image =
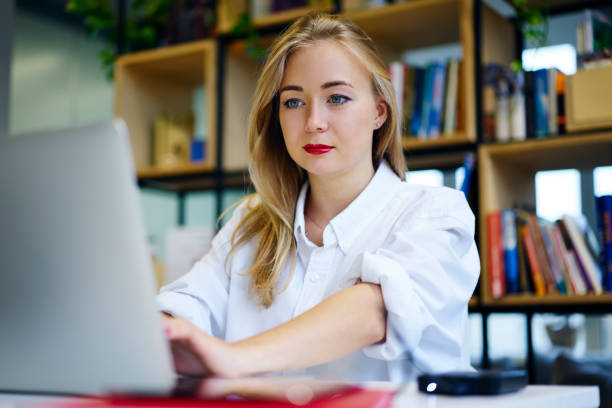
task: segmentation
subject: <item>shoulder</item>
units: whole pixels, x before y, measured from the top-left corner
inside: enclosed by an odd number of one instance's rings
[[[437,219],[443,219],[454,220],[472,229],[474,224],[474,216],[466,200],[464,193],[458,190],[446,187],[438,187],[402,182],[396,198],[400,200],[401,204],[401,212],[403,218],[432,220]]]

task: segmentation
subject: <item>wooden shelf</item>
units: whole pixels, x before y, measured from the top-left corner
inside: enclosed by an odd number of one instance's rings
[[[456,146],[468,144],[475,144],[474,140],[468,137],[463,133],[458,133],[449,137],[443,136],[432,139],[420,139],[414,136],[406,136],[402,138],[402,145],[403,149],[408,151],[415,150],[430,149],[442,146]]]
[[[217,88],[216,55],[217,43],[213,40],[204,40],[191,43],[124,55],[117,60],[115,67],[115,115],[124,119],[129,129],[136,167],[144,174],[151,173],[148,169],[151,165],[151,158],[153,154],[153,129],[156,118],[163,114],[180,115],[191,113],[193,92],[197,86],[204,86],[206,94],[206,116],[207,130],[206,149],[208,153],[202,166],[212,169],[215,165],[215,158],[217,130],[216,121],[217,113],[216,100]]]
[[[332,6],[322,6],[311,6],[298,8],[276,13],[271,13],[271,14],[253,19],[253,27],[260,28],[288,23],[313,11],[325,11],[330,12],[334,10]]]
[[[346,16],[357,24],[368,33],[378,45],[383,43],[385,48],[390,48],[397,53],[409,49],[456,42],[460,42],[459,23],[459,0],[412,0],[383,7],[346,12]]]
[[[549,295],[542,296],[526,295],[510,295],[497,299],[489,299],[482,302],[483,306],[491,306],[510,307],[523,306],[546,305],[574,305],[603,304],[612,305],[612,293],[606,293],[599,295],[592,294],[579,296]]]
[[[163,178],[186,174],[194,174],[210,172],[214,170],[214,167],[207,163],[200,163],[196,164],[188,164],[171,168],[163,169],[151,167],[137,169],[137,173],[138,179],[144,179]]]

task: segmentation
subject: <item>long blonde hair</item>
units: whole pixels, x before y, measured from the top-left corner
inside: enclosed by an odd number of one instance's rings
[[[258,243],[252,267],[245,273],[251,276],[250,289],[262,306],[269,307],[274,299],[281,274],[290,258],[291,266],[286,285],[291,278],[295,263],[296,245],[293,229],[296,203],[300,188],[306,178],[306,173],[290,157],[285,145],[279,119],[279,89],[287,62],[290,56],[299,49],[310,46],[321,40],[333,40],[344,46],[359,59],[370,73],[374,93],[383,99],[387,106],[388,116],[382,127],[374,131],[372,157],[374,168],[385,158],[400,179],[405,179],[405,162],[399,132],[401,117],[397,111],[393,89],[387,69],[377,53],[373,42],[359,27],[349,20],[339,16],[320,13],[312,13],[295,21],[272,45],[257,83],[249,119],[248,138],[250,156],[249,171],[256,193],[244,198],[247,202],[246,213],[232,235],[232,247],[228,257],[243,243],[254,240]]]

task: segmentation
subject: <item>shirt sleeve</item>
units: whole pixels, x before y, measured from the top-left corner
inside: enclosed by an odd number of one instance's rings
[[[364,252],[361,261],[361,281],[380,285],[387,313],[386,341],[365,348],[364,353],[369,357],[387,360],[409,358],[416,367],[423,371],[436,372],[470,369],[467,336],[467,305],[475,287],[479,275],[480,265],[477,249],[474,240],[474,217],[462,192],[449,189],[442,189],[433,194],[421,210],[400,221],[383,247],[373,252]]]
[[[225,333],[229,288],[231,260],[225,261],[231,247],[231,237],[245,212],[245,202],[237,207],[230,219],[217,234],[212,241],[210,250],[192,267],[190,271],[175,281],[161,288],[160,293],[156,298],[158,310],[186,320],[208,333],[221,338],[225,338]]]

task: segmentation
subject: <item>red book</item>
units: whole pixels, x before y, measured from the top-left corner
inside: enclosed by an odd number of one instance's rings
[[[487,214],[488,253],[489,260],[490,293],[493,298],[499,298],[505,295],[505,283],[504,266],[501,221],[501,215],[500,211],[495,211]]]

